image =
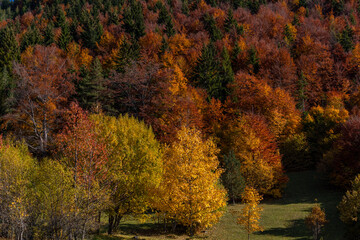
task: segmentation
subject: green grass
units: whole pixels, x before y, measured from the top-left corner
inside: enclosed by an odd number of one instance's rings
[[[320,204],[325,210],[326,216],[329,221],[326,225],[324,231],[324,240],[341,240],[344,233],[344,227],[338,217],[337,206],[341,199],[343,193],[335,190],[319,177],[317,173],[313,171],[288,173],[290,180],[284,193],[283,198],[277,200],[271,199],[263,201],[261,205],[263,208],[261,223],[265,231],[261,232],[257,232],[251,235],[250,239],[255,240],[288,240],[292,239],[303,240],[311,240],[311,232],[307,229],[304,219],[310,212],[316,202]],[[124,221],[120,226],[121,232],[113,237],[101,236],[94,239],[101,240],[114,240],[133,239],[134,236],[139,236],[139,239],[149,239],[153,240],[162,239],[187,239],[188,237],[184,235],[165,234],[162,230],[162,227],[154,223],[141,223],[131,218]],[[211,240],[240,240],[247,239],[247,234],[240,225],[236,225],[236,216],[232,212],[241,210],[242,204],[236,204],[234,205],[229,205],[227,211],[218,224],[200,235],[196,239],[205,238]]]

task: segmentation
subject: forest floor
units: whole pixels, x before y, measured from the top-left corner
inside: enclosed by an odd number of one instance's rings
[[[307,171],[301,172],[288,173],[289,181],[282,198],[265,200],[260,204],[263,208],[261,224],[265,231],[253,233],[250,237],[251,240],[310,240],[312,235],[311,231],[306,228],[305,221],[305,217],[310,213],[311,209],[317,202],[325,211],[328,222],[325,226],[324,231],[324,240],[341,240],[344,233],[344,227],[338,216],[337,206],[341,199],[343,192],[335,190],[324,181],[321,178],[315,171]],[[92,240],[112,240],[135,239],[158,240],[169,239],[176,239],[180,240],[191,239],[226,240],[242,240],[247,239],[247,233],[241,226],[236,224],[237,215],[232,212],[240,211],[243,204],[236,204],[227,206],[227,212],[221,219],[219,223],[207,231],[195,237],[191,238],[185,235],[167,234],[162,234],[159,225],[152,222],[141,223],[133,219],[126,219],[120,226],[121,232],[110,237],[106,235],[96,236]]]

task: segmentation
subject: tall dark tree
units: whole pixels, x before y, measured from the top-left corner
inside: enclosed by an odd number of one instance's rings
[[[49,22],[44,32],[44,39],[43,41],[46,46],[48,46],[52,44],[53,42],[54,44],[54,25],[52,21],[50,22]]]
[[[61,34],[58,40],[58,45],[61,49],[66,50],[67,47],[70,42],[71,42],[72,38],[70,31],[69,25],[67,22],[61,29]]]
[[[123,26],[126,32],[128,33],[136,40],[145,35],[145,27],[143,11],[142,6],[140,2],[136,0],[130,0],[129,2],[129,6],[125,9],[124,13],[123,18],[124,25]]]
[[[345,51],[347,52],[351,51],[354,47],[353,38],[354,32],[350,26],[348,25],[347,25],[344,30],[340,33],[339,38],[339,42],[342,46]]]
[[[33,46],[37,44],[41,44],[42,42],[42,36],[38,28],[33,24],[27,29],[27,30],[23,37],[21,41],[21,48],[20,46],[21,51],[23,51],[29,46]]]
[[[241,173],[241,164],[239,159],[236,159],[236,157],[233,151],[231,151],[226,155],[224,157],[224,165],[225,171],[223,174],[222,178],[224,185],[228,192],[229,197],[235,204],[235,200],[239,200],[240,199],[245,187],[245,180]]]
[[[208,14],[207,13],[204,17],[205,28],[209,33],[210,37],[212,41],[216,41],[222,39],[222,34],[219,28],[217,27],[216,22],[212,15]]]
[[[102,94],[105,88],[103,72],[102,66],[98,58],[96,58],[91,65],[89,70],[84,67],[81,70],[80,78],[81,76],[82,78],[76,86],[77,98],[81,107],[87,110],[91,110],[95,107],[102,102]]]
[[[224,92],[226,92],[226,87],[221,76],[221,67],[220,69],[221,64],[218,60],[217,53],[214,43],[210,42],[208,46],[203,47],[202,53],[200,57],[197,61],[194,69],[191,75],[192,82],[197,86],[206,89],[208,94],[209,98],[224,99]]]
[[[1,73],[0,71],[0,116],[4,116],[5,114],[9,113],[11,105],[11,100],[13,96],[13,90],[15,86],[14,82],[12,78],[9,74],[6,67],[4,67],[2,71]]]
[[[83,41],[85,46],[90,49],[94,49],[96,48],[96,44],[100,39],[103,33],[103,29],[102,25],[99,20],[98,15],[97,13],[92,13],[91,15],[85,11],[85,16],[82,22],[82,25],[83,31],[81,34],[81,38]]]
[[[219,76],[222,83],[221,90],[221,96],[219,96],[219,99],[223,101],[224,100],[225,100],[229,93],[229,89],[227,87],[228,84],[234,81],[234,73],[232,68],[231,63],[230,57],[227,49],[224,46],[222,53],[222,62],[220,72],[220,76]]]
[[[251,47],[248,51],[248,63],[249,63],[251,67],[251,71],[255,74],[257,74],[259,71],[260,65],[258,56],[257,51],[255,47]]]
[[[233,12],[231,8],[230,7],[227,13],[227,18],[225,20],[224,24],[224,28],[227,33],[231,33],[230,32],[235,30],[235,32],[238,27],[237,21],[234,19]]]
[[[0,69],[2,69],[5,67],[10,71],[12,71],[12,65],[13,61],[18,61],[20,57],[19,47],[15,37],[15,32],[13,28],[14,27],[8,26],[0,30]]]

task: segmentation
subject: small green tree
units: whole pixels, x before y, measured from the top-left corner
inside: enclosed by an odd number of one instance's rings
[[[6,67],[10,73],[12,71],[12,67],[13,61],[18,61],[20,58],[20,53],[18,44],[15,37],[15,33],[14,28],[8,25],[0,30],[0,66]]]
[[[233,202],[234,204],[236,199],[240,199],[245,187],[245,181],[242,175],[241,174],[241,164],[239,160],[236,157],[233,151],[231,151],[226,155],[224,157],[224,164],[225,172],[224,172],[222,177],[224,185],[228,192],[229,197]]]

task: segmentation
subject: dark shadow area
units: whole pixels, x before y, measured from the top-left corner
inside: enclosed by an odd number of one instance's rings
[[[291,221],[290,221],[287,227],[285,228],[273,228],[265,230],[262,232],[257,232],[253,234],[258,235],[264,235],[277,236],[288,237],[292,237],[296,238],[300,240],[308,240],[312,239],[311,237],[311,233],[307,228],[303,219],[299,219]]]

